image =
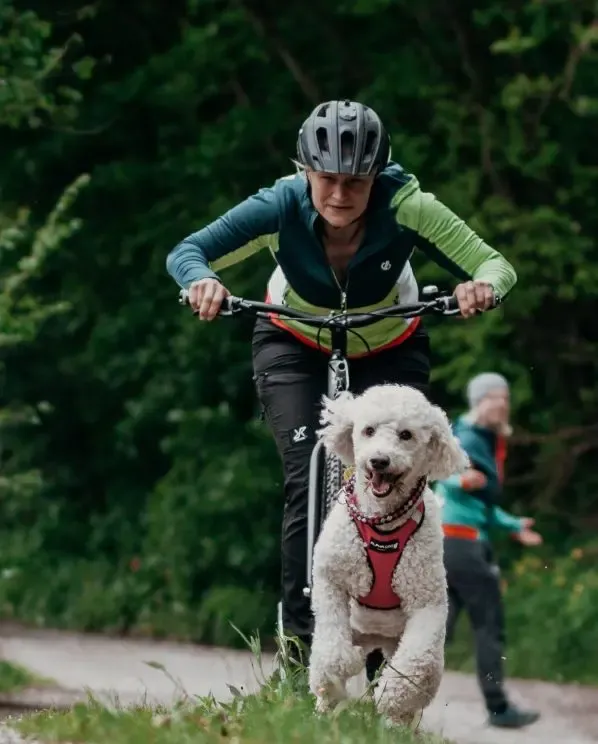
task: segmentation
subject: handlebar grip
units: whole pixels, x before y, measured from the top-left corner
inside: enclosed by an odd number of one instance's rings
[[[227,296],[223,299],[219,313],[220,314],[228,314],[232,313],[234,301],[240,299],[232,296]],[[179,298],[178,300],[179,304],[188,306],[190,304],[189,299],[189,292],[185,289],[181,289],[179,292]]]
[[[445,308],[447,312],[454,311],[459,309],[459,304],[457,299],[453,294],[449,297],[445,298]],[[499,295],[495,293],[493,300],[493,304],[488,308],[489,310],[493,309],[497,307],[502,303],[502,299]]]
[[[447,311],[451,311],[459,309],[459,304],[457,298],[453,295],[449,296],[451,297],[446,298],[446,309]]]

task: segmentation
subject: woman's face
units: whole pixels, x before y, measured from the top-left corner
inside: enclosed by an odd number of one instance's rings
[[[362,216],[366,209],[374,180],[374,176],[354,176],[342,174],[335,174],[313,171],[308,171],[307,176],[310,181],[312,201],[320,216],[333,227],[338,228],[346,227]]]

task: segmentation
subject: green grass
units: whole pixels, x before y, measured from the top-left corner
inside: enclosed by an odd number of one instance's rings
[[[285,680],[277,672],[266,681],[261,662],[261,650],[258,640],[246,640],[256,660],[255,667],[263,682],[258,693],[245,696],[231,686],[232,700],[222,703],[212,698],[186,698],[171,710],[146,707],[120,709],[116,706],[106,707],[90,697],[86,704],[78,704],[66,711],[45,711],[24,718],[14,725],[22,734],[53,742],[76,742],[80,744],[189,744],[222,744],[227,741],[231,744],[389,744],[450,744],[442,738],[406,729],[389,729],[375,709],[371,699],[347,700],[340,704],[334,712],[324,716],[315,714],[312,696],[308,693],[305,670],[291,667],[287,657],[282,654],[282,663],[287,673]],[[159,669],[171,678],[167,670],[158,664],[150,663],[152,667]]]
[[[49,680],[39,677],[25,668],[15,664],[5,661],[0,661],[0,693],[15,693],[28,687],[37,686],[46,686],[52,683]]]
[[[21,720],[16,726],[21,733],[54,742],[78,742],[88,744],[148,744],[166,744],[219,743],[229,741],[233,744],[360,744],[440,744],[443,740],[436,737],[410,731],[388,730],[368,702],[352,701],[339,711],[327,716],[315,716],[310,698],[281,688],[268,687],[256,695],[234,698],[231,703],[223,704],[211,699],[203,700],[192,706],[188,704],[170,711],[155,709],[110,710],[94,701],[77,705],[67,712],[44,712]]]

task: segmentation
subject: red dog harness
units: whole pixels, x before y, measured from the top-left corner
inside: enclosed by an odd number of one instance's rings
[[[422,497],[426,484],[426,478],[421,479],[406,503],[393,513],[382,517],[367,517],[359,511],[354,491],[354,480],[352,477],[345,489],[347,507],[364,543],[369,564],[373,574],[373,582],[369,592],[364,596],[355,598],[358,603],[368,608],[384,610],[397,609],[401,604],[401,600],[392,587],[392,577],[407,543],[421,525],[425,515],[425,509]],[[412,513],[406,521],[390,532],[379,530],[375,526],[393,521],[408,513],[411,509]]]

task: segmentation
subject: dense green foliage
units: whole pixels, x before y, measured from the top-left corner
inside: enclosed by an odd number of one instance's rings
[[[393,132],[393,156],[515,263],[520,281],[504,308],[474,321],[432,323],[436,398],[454,413],[463,405],[461,391],[469,374],[494,367],[513,379],[516,432],[509,463],[508,504],[520,513],[535,513],[554,553],[582,543],[598,525],[596,451],[598,447],[598,403],[595,310],[598,295],[597,228],[598,169],[593,139],[598,113],[598,31],[589,0],[451,2],[352,0],[321,5],[256,3],[177,0],[169,6],[154,0],[57,7],[46,0],[25,4],[11,0],[0,9],[0,286],[1,346],[0,606],[3,612],[41,623],[186,635],[205,640],[229,640],[228,619],[245,628],[273,626],[282,478],[273,445],[256,416],[247,323],[202,326],[176,305],[177,287],[165,273],[165,255],[176,242],[261,186],[291,171],[296,129],[316,100],[349,95],[375,106]],[[224,278],[234,293],[261,297],[271,263],[265,254],[227,272]],[[522,600],[515,609],[520,636],[541,608]],[[451,287],[453,278],[417,260],[420,279]],[[558,603],[560,588],[546,584],[544,601]]]
[[[558,682],[574,681],[589,684],[598,684],[598,650],[595,643],[596,609],[598,602],[598,573],[595,567],[598,554],[598,542],[582,548],[574,548],[570,554],[553,559],[529,553],[513,565],[509,574],[503,581],[506,610],[507,632],[506,667],[510,675],[524,678],[552,680]],[[467,621],[464,615],[460,620],[454,643],[447,647],[446,659],[450,668],[466,671],[475,671],[475,658]],[[541,623],[542,632],[537,631]]]

